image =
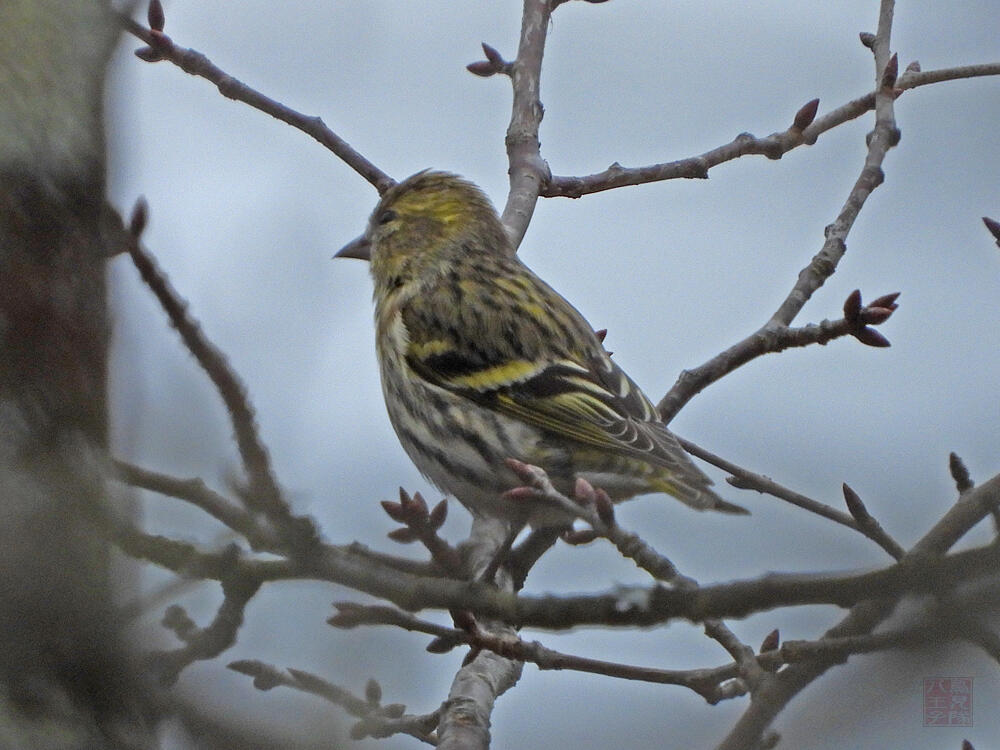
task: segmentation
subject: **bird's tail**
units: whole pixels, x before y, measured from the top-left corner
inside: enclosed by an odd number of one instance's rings
[[[750,511],[739,505],[724,500],[708,486],[709,480],[705,476],[705,484],[698,486],[678,481],[675,477],[663,482],[662,491],[676,498],[690,507],[700,510],[711,510],[734,515],[749,515]]]

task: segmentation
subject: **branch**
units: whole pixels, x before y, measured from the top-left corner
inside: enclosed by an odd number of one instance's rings
[[[229,669],[252,677],[255,688],[265,691],[281,686],[318,696],[335,705],[342,707],[350,714],[360,719],[351,729],[351,739],[358,740],[368,737],[383,738],[398,734],[406,734],[432,745],[438,744],[433,732],[439,720],[440,710],[424,715],[405,715],[405,704],[381,704],[381,686],[373,679],[366,684],[366,698],[359,698],[346,689],[331,683],[311,673],[291,668],[283,670],[256,660],[240,660],[228,664]]]
[[[163,625],[173,630],[179,639],[185,642],[184,646],[173,651],[155,652],[149,658],[152,667],[164,684],[173,685],[181,671],[195,661],[212,659],[233,645],[244,618],[245,607],[260,587],[262,581],[250,579],[237,574],[222,580],[224,598],[212,623],[204,629],[198,629],[179,605],[173,605],[168,608],[163,620]]]
[[[811,265],[801,272],[798,283],[771,319],[774,323],[787,325],[794,317],[816,289],[833,273],[846,248],[845,239],[866,198],[882,180],[881,164],[888,150],[898,142],[899,132],[895,125],[893,106],[894,92],[897,76],[896,56],[889,57],[891,29],[894,10],[894,0],[881,0],[878,27],[870,45],[875,58],[875,101],[876,119],[875,128],[869,136],[867,158],[862,172],[836,222],[828,228],[826,243]],[[718,750],[735,750],[756,744],[775,717],[797,693],[828,669],[829,662],[818,660],[789,668],[759,693],[729,734],[718,746]],[[856,635],[869,632],[890,613],[891,607],[884,602],[856,605],[844,620],[828,632],[829,635]],[[933,530],[921,541],[927,546],[941,546],[947,537],[943,528],[935,542],[927,541]],[[949,518],[947,513],[935,530]],[[867,38],[863,34],[862,42],[868,44]],[[950,543],[940,551],[950,548]]]
[[[675,565],[636,535],[621,528],[616,521],[612,502],[606,492],[595,488],[583,479],[576,479],[573,498],[568,498],[556,489],[544,470],[539,467],[509,458],[505,463],[526,485],[506,492],[503,498],[517,502],[546,502],[556,505],[566,512],[568,517],[581,519],[591,527],[589,532],[571,532],[563,536],[569,543],[578,544],[604,538],[611,542],[622,556],[633,561],[638,567],[651,575],[655,580],[689,586],[693,582],[681,577]]]
[[[560,197],[577,198],[600,191],[673,179],[706,179],[710,168],[749,155],[763,155],[772,160],[780,159],[784,154],[801,146],[814,144],[823,133],[861,116],[875,108],[876,93],[872,92],[844,104],[822,116],[810,121],[808,117],[811,108],[815,116],[815,99],[803,105],[788,128],[760,138],[743,132],[730,142],[699,155],[674,161],[632,168],[624,167],[616,162],[602,172],[581,176],[553,176],[543,184],[540,195],[544,197]],[[896,83],[896,90],[902,91],[940,82],[982,76],[1000,75],[1000,62],[920,72],[918,66],[908,69]]]
[[[831,340],[850,335],[867,345],[880,348],[889,346],[889,341],[871,326],[886,322],[898,307],[896,301],[900,293],[884,295],[862,307],[860,291],[855,290],[844,302],[844,317],[836,321],[825,320],[818,324],[795,328],[771,320],[756,331],[706,362],[692,369],[682,371],[675,383],[656,407],[664,422],[668,423],[688,401],[708,386],[747,363],[765,354],[780,352],[792,347],[803,347],[815,344],[825,345]]]
[[[264,550],[278,553],[287,551],[270,528],[260,523],[255,518],[223,496],[208,488],[200,478],[183,479],[145,469],[116,459],[113,465],[118,474],[118,479],[136,487],[184,500],[200,508],[246,539],[255,550]],[[135,532],[137,536],[133,537],[133,546],[126,550],[128,554],[148,560],[179,573],[185,572],[185,557],[192,561],[196,555],[193,546]],[[437,564],[395,556],[372,550],[359,542],[353,542],[341,549],[361,560],[368,560],[374,566],[431,578],[448,576],[452,572],[444,570]],[[175,543],[180,553],[159,555],[152,550],[163,550]],[[268,576],[268,580],[301,576],[292,573],[289,567],[289,575]],[[147,541],[141,544],[135,541],[141,537]]]
[[[814,660],[784,669],[767,691],[762,691],[718,748],[723,750],[747,747],[766,730],[775,717],[798,693],[823,674],[833,664],[825,660]],[[944,553],[969,530],[1000,504],[1000,476],[996,476],[987,482],[962,494],[957,502],[908,553],[907,558]],[[847,637],[870,633],[892,612],[889,602],[877,601],[857,604],[844,619],[826,633],[826,637]]]
[[[144,27],[125,14],[118,13],[119,22],[125,30],[150,46],[136,51],[136,56],[148,62],[169,61],[191,75],[203,78],[215,84],[223,96],[244,103],[292,126],[310,136],[334,154],[376,188],[380,195],[396,182],[373,164],[327,127],[320,117],[302,114],[264,95],[229,75],[215,65],[203,54],[177,45],[159,29],[154,30]]]
[[[685,451],[731,474],[728,480],[732,486],[742,489],[752,489],[786,501],[791,504],[859,532],[863,534],[881,547],[895,559],[900,559],[905,551],[869,514],[865,523],[853,516],[787,488],[766,476],[752,472],[714,454],[688,440],[677,436],[678,440]]]
[[[149,470],[121,460],[114,460],[113,465],[117,479],[134,487],[183,500],[201,509],[234,531],[240,534],[256,549],[275,551],[280,550],[280,543],[270,527],[259,522],[252,514],[220,494],[212,490],[199,478],[182,479]]]
[[[452,645],[465,644],[478,649],[485,649],[510,659],[534,664],[541,670],[570,670],[623,679],[688,687],[711,703],[718,701],[718,683],[737,676],[736,665],[710,670],[678,670],[658,669],[599,660],[563,653],[546,647],[537,641],[528,642],[512,634],[500,635],[475,628],[468,630],[443,626],[417,617],[393,607],[360,605],[350,602],[334,603],[339,612],[327,621],[336,627],[349,628],[365,625],[386,625],[435,636],[435,641]]]
[[[655,580],[673,583],[677,588],[696,589],[698,585],[694,580],[681,575],[675,565],[637,535],[626,531],[618,525],[611,499],[604,490],[592,486],[588,481],[577,478],[573,498],[567,498],[558,492],[542,469],[509,458],[507,464],[528,486],[507,492],[508,496],[522,494],[525,489],[533,491],[542,499],[555,503],[574,516],[588,523],[590,530],[568,531],[563,537],[568,543],[585,543],[599,537],[609,540],[624,558],[630,559],[639,567],[649,573]],[[722,620],[712,618],[705,621],[705,633],[720,643],[735,659],[744,682],[754,691],[766,676],[756,663],[753,650],[741,642]],[[710,702],[721,699],[717,685],[713,685],[710,693],[702,693]],[[724,697],[735,695],[740,691],[729,690]]]
[[[882,82],[875,94],[876,123],[868,138],[868,150],[864,165],[837,218],[825,229],[826,240],[821,250],[800,273],[797,283],[768,322],[768,326],[789,325],[812,295],[835,271],[840,260],[846,252],[846,239],[867,199],[884,180],[882,164],[889,150],[899,142],[900,134],[895,124],[893,102],[898,94],[894,87],[896,81],[895,56],[888,60],[888,39],[875,42],[876,54],[877,81]],[[893,70],[889,70],[889,62],[893,62]]]
[[[192,544],[142,532],[126,524],[119,524],[110,531],[111,539],[124,553],[138,560],[145,560],[184,577],[194,579],[224,581],[236,575],[241,576],[248,581],[300,580],[307,577],[306,572],[294,564],[286,560],[259,559],[242,557],[242,553],[237,545],[231,544],[220,552],[206,552]]]
[[[907,594],[941,591],[982,576],[993,575],[1000,558],[1000,545],[989,545],[943,557],[931,556],[910,557],[899,563],[873,572],[838,575],[772,574],[755,579],[693,588],[639,587],[620,587],[612,592],[568,597],[480,597],[478,591],[466,602],[468,609],[481,614],[500,617],[523,626],[560,629],[581,625],[617,625],[650,626],[678,619],[701,621],[711,618],[742,617],[780,607],[810,604],[833,604],[844,607],[875,598],[894,599]]]
[[[784,606],[824,603],[847,607],[875,597],[890,599],[914,592],[941,591],[990,572],[1000,558],[1000,545],[982,547],[939,558],[937,550],[918,545],[901,563],[868,573],[836,575],[771,574],[758,579],[700,587],[622,587],[606,593],[574,596],[518,596],[482,582],[423,577],[378,564],[371,557],[356,554],[352,549],[321,544],[315,555],[301,561],[239,559],[241,574],[258,581],[312,578],[338,583],[388,600],[408,611],[430,608],[470,611],[479,616],[522,626],[561,629],[582,625],[649,626],[680,618],[698,622],[710,618],[739,617]],[[200,552],[191,545],[119,529],[116,541],[130,554],[186,575],[225,580],[233,564],[230,556]],[[957,505],[927,534],[936,544],[949,539],[946,548],[1000,503],[1000,475],[964,494]]]
[[[317,533],[310,519],[293,516],[274,475],[268,452],[259,436],[254,412],[244,385],[222,352],[207,339],[197,321],[189,315],[187,305],[170,285],[166,276],[158,267],[154,258],[141,247],[141,235],[146,225],[148,208],[141,198],[136,204],[130,222],[128,251],[143,280],[154,294],[187,348],[214,384],[228,411],[243,464],[249,480],[249,487],[243,498],[252,509],[262,512],[273,522],[292,550],[307,551],[315,544]]]
[[[523,662],[480,649],[474,649],[466,658],[452,681],[447,700],[443,704],[438,727],[439,747],[445,750],[470,750],[477,748],[488,750],[490,743],[489,729],[496,698],[514,686],[522,674]],[[511,530],[506,522],[499,519],[478,515],[474,517],[467,553],[469,569],[476,580],[481,580],[485,570],[494,569],[495,585],[487,586],[488,590],[507,596],[512,596],[514,581],[495,566],[496,557],[501,549],[508,549]],[[514,636],[514,628],[504,623],[491,620],[477,621],[461,606],[451,608],[454,618],[461,611],[459,619],[480,630],[501,637]]]
[[[933,600],[914,622],[898,629],[874,634],[825,638],[815,641],[793,640],[768,647],[759,654],[740,642],[728,628],[713,620],[705,627],[734,656],[734,662],[717,667],[683,670],[660,669],[592,659],[553,650],[536,641],[526,641],[514,635],[498,635],[475,628],[468,629],[452,628],[418,618],[391,606],[358,604],[351,602],[334,603],[338,612],[327,621],[335,627],[347,629],[363,626],[390,626],[435,636],[434,643],[446,643],[453,647],[462,644],[478,649],[486,649],[511,659],[534,664],[541,670],[570,670],[622,679],[684,687],[698,694],[711,704],[746,693],[746,685],[733,684],[741,675],[746,682],[759,684],[784,665],[819,659],[842,664],[850,656],[901,648],[940,646],[943,640],[969,639],[979,645],[996,659],[1000,645],[997,635],[977,621],[968,619],[962,612],[970,603],[981,601],[981,592],[950,602],[949,617]],[[745,680],[748,673],[756,677],[752,680]]]
[[[753,649],[741,642],[735,634],[723,621],[713,618],[705,621],[704,625],[705,633],[722,645],[733,658],[742,682],[748,687],[751,694],[755,694],[760,687],[769,679],[769,675],[760,664]]]
[[[540,100],[540,75],[546,37],[552,11],[549,0],[524,0],[521,31],[517,59],[509,66],[513,90],[512,114],[505,140],[509,163],[510,190],[501,218],[514,247],[518,247],[530,222],[541,188],[551,174],[541,157],[538,131],[543,115],[543,107]]]

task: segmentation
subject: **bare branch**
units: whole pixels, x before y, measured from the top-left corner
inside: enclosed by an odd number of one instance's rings
[[[797,128],[795,124],[803,122],[797,115],[791,127],[764,137],[756,137],[748,133],[741,133],[733,141],[696,156],[663,163],[631,168],[614,163],[605,171],[583,176],[553,176],[543,184],[540,195],[544,197],[561,197],[578,198],[590,193],[672,179],[707,179],[710,168],[748,155],[762,155],[774,160],[801,146],[814,144],[823,133],[861,116],[875,108],[876,93],[872,92],[844,104],[814,120],[804,128]],[[1000,75],[1000,63],[979,64],[923,72],[907,70],[896,82],[896,91],[903,91],[939,82],[982,76]],[[799,112],[813,104],[809,102]]]
[[[381,705],[381,689],[374,680],[370,680],[366,688],[366,698],[359,698],[348,690],[311,673],[291,668],[284,670],[256,660],[241,660],[228,664],[229,669],[252,677],[255,688],[265,691],[281,686],[318,696],[335,705],[342,707],[350,714],[361,719],[351,729],[352,739],[359,740],[368,737],[384,738],[397,734],[407,734],[434,746],[438,743],[433,730],[437,726],[440,710],[424,715],[405,715],[405,705],[398,704]]]
[[[187,305],[173,289],[166,276],[158,267],[153,257],[141,247],[141,233],[146,221],[147,207],[141,199],[136,205],[130,224],[131,231],[128,250],[141,277],[156,297],[187,348],[214,384],[229,413],[239,451],[249,479],[249,487],[243,498],[254,509],[266,514],[293,548],[305,553],[315,542],[317,533],[310,520],[293,516],[274,475],[268,452],[259,436],[254,412],[245,387],[223,353],[208,340],[197,321],[188,313]]]
[[[178,46],[160,30],[147,29],[127,15],[118,14],[119,21],[124,29],[150,46],[137,51],[137,56],[148,62],[167,60],[191,75],[204,78],[215,84],[223,96],[244,103],[292,126],[313,138],[334,154],[376,188],[380,195],[396,182],[358,152],[329,128],[325,124],[320,117],[302,114],[264,95],[231,76],[216,66],[202,53]]]
[[[899,92],[895,87],[895,73],[887,77],[887,70],[890,66],[889,41],[893,10],[892,0],[883,0],[878,31],[873,45],[876,67],[877,88],[874,95],[875,127],[868,137],[868,149],[864,166],[836,220],[826,228],[826,240],[822,248],[807,267],[800,272],[797,283],[766,325],[789,325],[812,295],[835,271],[846,250],[846,239],[868,197],[884,180],[882,164],[889,150],[899,143],[900,133],[895,123],[893,102]]]
[[[529,642],[514,635],[500,635],[476,629],[466,630],[451,628],[418,618],[393,607],[360,605],[345,602],[335,604],[339,611],[330,621],[334,626],[383,625],[395,626],[412,632],[420,632],[435,636],[436,640],[488,650],[513,660],[535,664],[541,670],[570,670],[602,675],[622,679],[683,686],[693,690],[710,702],[718,700],[718,684],[737,675],[736,665],[712,670],[676,670],[658,669],[598,660],[564,653],[547,648],[537,641]]]
[[[753,333],[697,367],[682,371],[675,383],[657,405],[661,418],[668,423],[688,401],[708,386],[747,363],[763,355],[815,344],[825,345],[831,340],[850,335],[869,346],[884,347],[889,345],[888,341],[870,326],[884,323],[898,307],[896,300],[898,293],[883,295],[863,308],[860,303],[860,292],[855,291],[844,304],[845,317],[835,321],[825,320],[819,323],[796,328],[770,321]]]
[[[514,247],[518,247],[530,222],[541,188],[549,178],[550,174],[547,166],[541,158],[538,131],[543,115],[543,107],[540,100],[540,75],[546,37],[551,15],[550,0],[524,0],[521,32],[517,59],[509,66],[513,90],[512,115],[505,139],[509,163],[510,191],[501,218]]]
[[[280,542],[270,527],[258,521],[252,514],[223,496],[207,487],[201,478],[182,479],[153,471],[116,459],[113,464],[118,479],[132,486],[186,501],[206,512],[229,528],[243,536],[256,549],[279,550]]]
[[[542,468],[508,458],[507,464],[527,486],[508,491],[507,497],[520,497],[522,502],[547,501],[557,505],[571,517],[582,519],[592,528],[595,535],[611,542],[622,555],[650,574],[656,580],[686,585],[692,582],[681,577],[675,565],[636,535],[621,528],[615,521],[613,508],[610,499],[603,490],[594,488],[583,479],[577,479],[574,498],[569,498],[558,492]],[[526,490],[536,495],[529,500]]]
[[[447,699],[442,707],[438,728],[439,747],[449,750],[488,749],[491,717],[497,698],[516,684],[522,674],[523,662],[475,647],[467,656],[452,680]],[[465,547],[468,568],[476,582],[482,581],[485,573],[492,569],[487,590],[506,596],[513,596],[514,580],[502,570],[496,568],[497,555],[503,550],[508,551],[513,540],[511,525],[500,519],[476,515],[474,519],[468,543]],[[450,608],[453,619],[464,627],[503,637],[514,636],[514,628],[501,621],[490,619],[475,620],[463,605]]]
[[[250,579],[240,575],[235,575],[222,580],[224,598],[212,623],[204,629],[198,629],[177,604],[169,607],[162,623],[172,629],[185,645],[177,650],[153,653],[150,657],[151,666],[165,684],[173,684],[182,670],[194,662],[213,658],[235,644],[237,633],[243,622],[245,607],[260,587],[262,581]]]
[[[877,522],[863,525],[850,515],[787,488],[763,475],[752,472],[708,451],[694,443],[678,436],[678,441],[687,452],[731,474],[729,483],[740,489],[751,489],[776,497],[808,511],[860,532],[879,545],[895,559],[900,559],[904,552],[901,546],[885,532]]]
[[[747,685],[741,683],[748,674],[755,676],[750,681],[757,684],[784,665],[819,659],[840,664],[852,655],[872,653],[890,649],[940,646],[942,640],[968,639],[977,643],[995,658],[999,644],[996,634],[976,621],[970,621],[961,614],[970,601],[966,598],[954,602],[953,616],[942,616],[941,607],[931,601],[915,622],[899,629],[872,634],[824,638],[816,641],[793,640],[771,645],[757,655],[719,621],[706,621],[706,632],[725,646],[734,658],[733,662],[719,667],[684,670],[659,669],[598,660],[553,650],[536,641],[526,641],[513,635],[501,636],[476,629],[466,630],[447,627],[422,619],[393,607],[362,605],[349,602],[336,603],[339,612],[328,621],[338,627],[385,625],[435,636],[435,641],[489,650],[508,658],[534,664],[541,670],[562,670],[577,671],[624,679],[685,687],[695,692],[711,703],[745,694]]]
[[[752,648],[743,643],[723,621],[713,618],[705,621],[704,625],[705,633],[722,645],[733,658],[738,669],[741,680],[746,684],[753,695],[770,676],[759,663],[757,657]]]
[[[766,690],[762,691],[720,745],[718,750],[733,750],[746,746],[763,733],[777,715],[798,693],[823,674],[832,663],[824,660],[814,660],[785,669]],[[907,557],[944,553],[973,526],[1000,504],[1000,477],[995,477],[962,495],[959,500],[945,515],[908,553]],[[851,612],[839,623],[826,633],[826,637],[841,637],[867,634],[876,628],[893,610],[883,602],[865,602],[852,607]]]
[[[879,595],[891,599],[910,592],[943,591],[956,584],[990,572],[1000,556],[1000,550],[993,547],[978,548],[943,558],[935,558],[1000,503],[1000,475],[967,492],[901,563],[869,573],[826,576],[798,575],[770,575],[759,579],[697,588],[625,587],[601,594],[568,597],[548,596],[519,596],[476,581],[465,582],[416,576],[394,568],[383,567],[342,547],[324,546],[307,565],[280,560],[239,560],[240,574],[260,581],[305,578],[337,582],[388,600],[409,611],[425,608],[469,610],[481,616],[521,625],[560,629],[581,625],[652,625],[680,618],[698,621],[708,618],[739,617],[767,609],[811,603],[829,603],[847,607]],[[223,555],[202,553],[191,545],[120,531],[116,540],[129,554],[192,576],[220,579],[231,573],[232,560]]]

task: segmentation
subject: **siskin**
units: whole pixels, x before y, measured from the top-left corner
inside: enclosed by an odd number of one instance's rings
[[[606,491],[615,502],[643,493],[666,493],[695,508],[742,514],[748,511],[721,499],[661,421],[649,399],[615,363],[581,313],[519,261],[494,208],[480,188],[449,172],[423,171],[387,190],[372,214],[366,232],[336,255],[369,260],[374,283],[376,346],[385,401],[391,422],[407,454],[430,481],[474,512],[514,519],[524,517],[524,503],[502,498],[504,492],[523,484],[504,462],[511,458],[543,468],[558,491],[571,495],[577,476]],[[568,520],[562,511],[540,505],[529,512],[528,521],[535,526],[563,524]]]

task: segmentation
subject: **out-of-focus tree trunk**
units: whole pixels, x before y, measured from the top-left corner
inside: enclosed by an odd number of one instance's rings
[[[105,0],[1,0],[0,5],[0,635],[0,746],[7,748],[93,748],[148,747],[152,744],[112,605],[115,592],[108,545],[101,520],[109,511],[103,477],[107,436],[106,370],[109,340],[105,272],[109,244],[105,208],[105,151],[102,116],[104,71],[118,32]]]

